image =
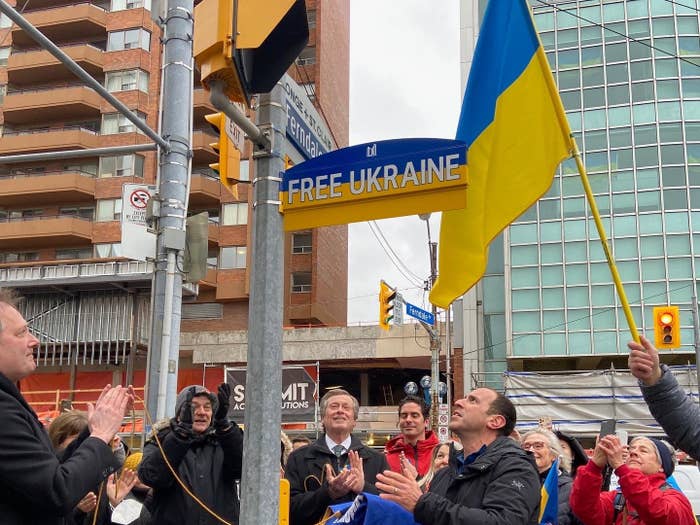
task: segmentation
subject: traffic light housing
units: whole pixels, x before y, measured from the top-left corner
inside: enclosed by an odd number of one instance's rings
[[[205,115],[205,118],[219,136],[219,141],[209,144],[219,156],[218,162],[209,165],[219,176],[221,183],[238,199],[237,185],[240,179],[240,151],[237,150],[229,137],[226,129],[227,123],[226,117],[222,112]]]
[[[203,86],[207,89],[213,80],[224,81],[224,92],[229,99],[248,104],[251,94],[269,92],[279,80],[308,43],[309,33],[305,2],[301,0],[204,0],[195,7],[194,54],[196,63],[199,68]]]
[[[678,306],[664,306],[660,307],[654,307],[653,312],[654,323],[655,345],[658,349],[671,349],[680,347],[680,318]]]
[[[390,328],[390,322],[394,316],[393,312],[394,306],[393,302],[397,295],[396,289],[391,288],[387,283],[382,280],[380,281],[379,302],[379,324],[383,329],[388,331]]]

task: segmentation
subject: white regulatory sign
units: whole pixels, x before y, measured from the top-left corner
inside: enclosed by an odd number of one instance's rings
[[[148,230],[146,222],[146,212],[148,203],[157,188],[153,185],[124,184],[122,191],[121,236],[121,245],[122,255],[131,259],[144,260],[155,257],[156,235]]]

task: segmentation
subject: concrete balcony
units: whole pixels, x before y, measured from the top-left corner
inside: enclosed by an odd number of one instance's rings
[[[37,48],[21,52],[15,51],[9,55],[7,67],[8,83],[16,86],[52,82],[71,82],[75,80],[75,75],[68,70],[62,63],[47,51]],[[60,46],[61,50],[69,56],[93,77],[100,79],[104,76],[103,70],[104,66],[104,50],[86,43]]]
[[[25,18],[48,38],[56,43],[78,39],[86,41],[93,41],[106,40],[107,36],[106,22],[107,18],[107,12],[98,6],[87,3],[80,3],[75,5],[53,6],[40,10],[35,10],[24,13]],[[25,32],[16,25],[12,29],[12,42],[14,47],[21,48],[36,45],[34,40]],[[34,4],[33,0],[30,5]]]
[[[42,216],[29,219],[9,220],[0,222],[0,245],[7,249],[44,248],[88,245],[92,243],[92,221],[74,217],[55,216],[47,217]]]
[[[219,180],[201,173],[193,172],[191,179],[189,205],[193,209],[203,209],[212,207],[218,207],[220,203],[222,192],[222,186]]]
[[[33,123],[68,121],[77,119],[88,120],[99,120],[102,100],[101,96],[90,88],[81,84],[75,84],[62,87],[38,89],[28,89],[17,91],[11,91],[6,94],[3,106],[4,119],[6,124],[22,126]]]
[[[95,197],[95,179],[93,174],[75,171],[66,171],[64,172],[53,172],[19,176],[0,177],[0,206],[9,207],[42,206],[53,203],[60,202],[82,203],[93,202]]]
[[[213,134],[213,131],[201,129],[196,129],[193,131],[192,148],[194,157],[192,162],[196,165],[209,164],[217,161],[218,157],[209,145],[210,144],[218,141],[218,136]]]
[[[27,153],[55,150],[65,150],[95,148],[100,146],[101,136],[95,131],[78,126],[68,126],[70,127],[36,129],[11,132],[6,131],[0,141],[0,155]]]
[[[84,289],[99,288],[109,284],[122,289],[124,286],[150,289],[153,270],[153,262],[148,261],[121,260],[98,260],[55,262],[44,264],[3,265],[0,269],[0,281],[7,285],[20,290],[42,288],[55,290],[54,286],[70,287],[70,289]],[[196,296],[198,292],[198,286],[183,282],[183,296]]]
[[[218,110],[210,103],[210,93],[202,88],[193,89],[193,122],[206,122],[203,117],[207,114],[218,112]]]

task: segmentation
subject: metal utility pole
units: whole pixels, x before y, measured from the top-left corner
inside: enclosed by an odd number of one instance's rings
[[[163,51],[161,109],[161,135],[169,141],[170,149],[161,153],[159,160],[159,178],[157,206],[154,210],[157,220],[157,241],[152,293],[152,312],[148,359],[147,410],[158,419],[173,416],[177,391],[177,385],[182,293],[182,276],[177,267],[176,260],[185,246],[185,227],[191,155],[192,116],[191,118],[193,75],[193,0],[167,0],[163,28]]]
[[[431,364],[431,427],[437,431],[438,423],[439,397],[438,391],[440,379],[439,362],[439,358],[441,347],[440,337],[437,328],[438,319],[437,314],[437,308],[433,303],[432,308],[432,313],[435,320],[435,326],[431,326],[421,321],[421,323],[429,334],[430,338]],[[419,217],[426,222],[427,229],[431,271],[429,281],[429,289],[432,289],[437,278],[437,242],[432,242],[429,220],[430,218],[430,213],[426,214],[420,214]]]
[[[270,524],[279,522],[279,457],[269,451],[279,450],[281,418],[282,374],[283,272],[283,228],[279,205],[280,174],[284,168],[283,156],[284,132],[286,126],[285,91],[278,83],[271,92],[260,96],[260,103],[257,113],[257,124],[272,142],[270,150],[254,152],[255,176],[253,180],[252,243],[248,335],[243,473],[241,483],[241,504],[240,525]]]

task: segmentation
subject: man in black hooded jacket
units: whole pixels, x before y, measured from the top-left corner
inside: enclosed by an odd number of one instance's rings
[[[163,453],[155,438],[151,438],[144,447],[144,454],[138,470],[139,479],[154,490],[151,511],[153,523],[160,525],[181,525],[186,524],[219,525],[223,522],[210,513],[181,487],[164,461],[163,452],[178,476],[198,499],[212,511],[229,523],[238,523],[239,501],[236,489],[236,480],[240,479],[242,467],[243,434],[239,427],[227,418],[230,396],[230,386],[222,382],[216,396],[202,386],[196,385],[184,388],[177,396],[176,417],[171,420],[169,426],[157,433]]]

